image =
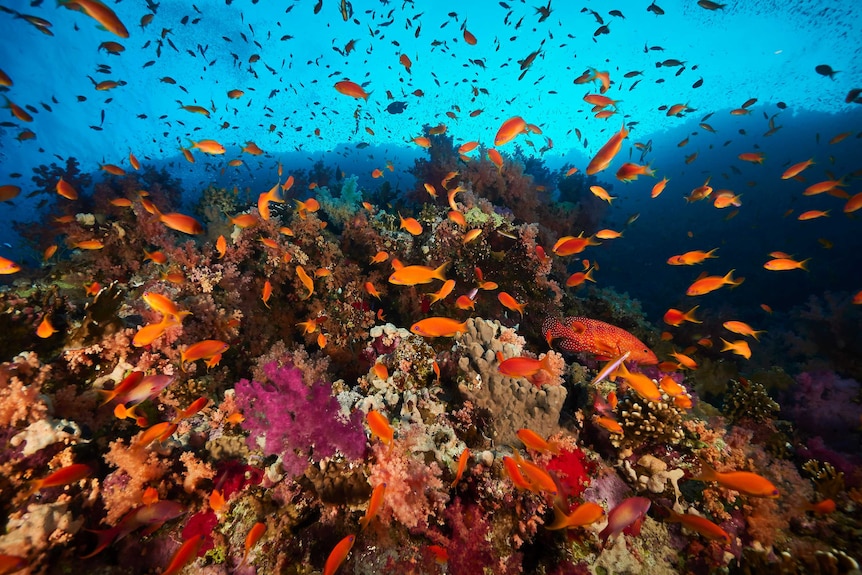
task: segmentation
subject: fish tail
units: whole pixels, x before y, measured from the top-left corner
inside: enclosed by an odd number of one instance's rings
[[[554,504],[554,521],[550,525],[546,525],[545,528],[549,530],[559,530],[568,527],[568,517],[561,508]]]
[[[80,556],[81,559],[87,559],[93,557],[98,554],[109,546],[117,535],[118,531],[117,527],[103,530],[93,530],[87,529],[85,530],[96,535],[97,539],[97,544],[94,550],[86,555]]]
[[[445,282],[447,278],[445,276],[446,269],[447,269],[451,262],[447,261],[434,270],[433,277],[441,280]]]
[[[691,478],[694,480],[708,482],[718,481],[718,473],[711,465],[701,458],[701,471],[696,475]]]
[[[809,262],[811,258],[807,258],[800,262],[799,263],[799,268],[807,272],[809,271],[807,267],[806,266],[807,262]]]

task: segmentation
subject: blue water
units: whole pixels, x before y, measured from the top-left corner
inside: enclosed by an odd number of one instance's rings
[[[748,279],[748,289],[721,295],[783,307],[825,290],[856,290],[862,283],[855,248],[859,222],[841,214],[841,201],[827,196],[801,197],[802,184],[777,178],[788,165],[812,157],[817,163],[804,175],[811,182],[860,169],[862,107],[843,98],[862,82],[856,41],[862,34],[859,10],[848,2],[732,3],[714,12],[688,2],[664,2],[662,16],[630,3],[618,7],[623,17],[608,15],[611,5],[553,3],[551,15],[542,23],[534,6],[522,2],[459,4],[436,3],[352,2],[352,17],[344,22],[337,1],[325,1],[317,15],[311,2],[272,4],[243,2],[190,4],[166,1],[153,5],[155,15],[145,28],[138,24],[149,11],[144,3],[121,2],[111,5],[131,33],[125,40],[99,28],[93,19],[49,2],[13,3],[8,8],[49,20],[51,36],[12,14],[0,13],[7,36],[0,46],[0,67],[15,83],[3,95],[32,112],[31,124],[5,115],[0,140],[0,183],[22,186],[22,196],[3,206],[7,220],[40,220],[28,193],[32,168],[74,156],[88,172],[104,162],[128,167],[129,151],[145,163],[164,165],[184,183],[190,206],[196,191],[211,183],[263,191],[271,186],[279,159],[289,168],[308,167],[319,158],[359,177],[363,188],[379,186],[369,173],[391,160],[396,170],[385,177],[400,191],[416,185],[405,170],[426,153],[409,142],[426,127],[444,123],[457,143],[476,139],[489,147],[501,122],[516,114],[541,127],[543,135],[521,136],[501,149],[510,153],[517,144],[530,154],[552,142],[541,158],[549,168],[584,165],[625,119],[632,131],[619,156],[652,163],[658,177],[671,178],[664,195],[650,201],[651,178],[624,185],[612,177],[619,160],[599,177],[618,197],[603,224],[618,229],[635,212],[641,215],[621,239],[596,249],[602,281],[640,298],[651,313],[662,313],[669,293],[678,293],[695,278],[689,270],[667,269],[666,257],[691,249],[721,248],[717,274],[735,268]],[[618,114],[607,120],[593,119],[582,97],[596,87],[572,82],[590,67],[609,72],[613,83],[607,95],[620,101]],[[743,194],[739,215],[730,221],[706,202],[688,205],[681,199],[710,176],[714,186]],[[779,281],[759,266],[772,249],[811,259],[809,274],[796,272],[791,281]],[[227,155],[208,158],[197,152],[195,165],[184,162],[178,148],[209,137],[226,145]],[[225,165],[247,141],[253,141],[267,153],[235,169]],[[345,78],[362,84],[371,95],[366,103],[336,93],[334,83]],[[831,209],[829,218],[798,223],[796,214],[812,208]],[[8,226],[0,234],[8,257],[23,249]],[[748,165],[735,157],[750,150],[766,153],[764,165]],[[100,42],[118,41],[126,48],[118,57],[99,49]],[[668,117],[660,107],[687,103],[685,117]],[[95,91],[92,79],[125,82],[111,91]],[[749,116],[731,116],[728,112],[757,97]],[[181,110],[180,103],[210,109],[211,118]],[[385,111],[394,100],[407,103],[403,114]],[[522,61],[538,49],[538,55],[520,79]],[[683,67],[655,67],[669,57],[685,62]],[[844,130],[853,133],[837,146],[826,142]],[[822,63],[839,72],[829,78],[814,71]],[[642,156],[632,144],[652,142],[651,152]],[[16,135],[30,128],[37,138],[18,142]],[[463,40],[464,27],[478,39],[473,47]],[[765,138],[770,116],[781,129]],[[413,62],[409,73],[398,61],[403,53]],[[851,177],[846,189],[851,196],[861,188]],[[716,134],[697,127],[705,115]],[[596,36],[600,18],[611,32]],[[233,88],[246,92],[237,100],[227,98]],[[699,157],[687,166],[682,159],[696,151]],[[823,249],[818,237],[832,242],[833,249]],[[356,49],[343,54],[351,40]]]

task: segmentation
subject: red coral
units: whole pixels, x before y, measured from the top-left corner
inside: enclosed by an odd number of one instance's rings
[[[564,451],[550,459],[546,467],[549,472],[554,472],[565,497],[579,497],[590,483],[591,475],[595,470],[595,464],[578,448],[571,451]]]

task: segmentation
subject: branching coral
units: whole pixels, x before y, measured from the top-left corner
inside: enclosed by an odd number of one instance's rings
[[[762,422],[773,418],[780,409],[780,405],[771,398],[763,385],[755,381],[749,381],[746,385],[736,380],[731,380],[724,398],[723,412],[732,421],[737,421],[743,419],[749,419],[755,422]]]

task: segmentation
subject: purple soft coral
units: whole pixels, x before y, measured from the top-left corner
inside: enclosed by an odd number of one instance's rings
[[[339,402],[331,395],[331,386],[321,381],[309,387],[302,381],[302,372],[291,364],[280,367],[275,361],[263,367],[269,383],[261,383],[244,379],[236,384],[236,398],[237,404],[246,418],[242,425],[250,433],[248,442],[251,447],[258,447],[258,439],[265,438],[263,450],[266,455],[280,454],[283,458],[283,466],[286,472],[293,476],[303,473],[310,460],[318,461],[339,451],[349,458],[356,459],[364,457],[366,438],[362,423],[362,413],[357,411],[348,419],[341,416]]]

